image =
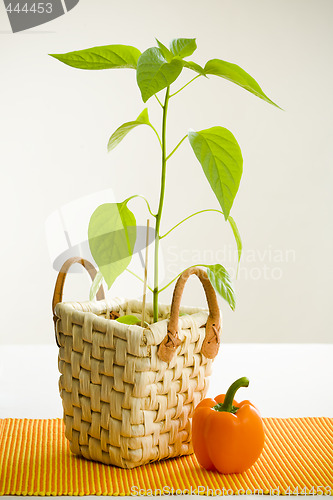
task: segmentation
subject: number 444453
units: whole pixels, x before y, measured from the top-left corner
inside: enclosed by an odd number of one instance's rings
[[[52,11],[52,3],[48,3],[40,2],[38,3],[34,3],[30,6],[29,7],[27,3],[21,5],[20,3],[9,3],[7,7],[6,6],[6,11],[10,13],[14,12],[19,13],[38,13],[36,14],[51,13]]]
[[[302,489],[297,486],[293,491],[289,486],[284,492],[285,495],[297,495],[295,496],[302,495],[330,495],[332,494],[332,490],[331,486],[312,486],[310,490],[305,487]]]

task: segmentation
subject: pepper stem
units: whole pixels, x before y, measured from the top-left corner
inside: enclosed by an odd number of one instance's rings
[[[234,413],[236,412],[238,408],[234,407],[233,404],[233,400],[238,389],[242,387],[248,387],[249,383],[249,381],[247,377],[243,377],[238,379],[229,387],[229,388],[225,396],[224,402],[223,403],[219,403],[215,406],[213,408],[218,411],[222,411]]]

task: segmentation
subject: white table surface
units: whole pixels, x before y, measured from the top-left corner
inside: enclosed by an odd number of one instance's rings
[[[223,344],[213,366],[208,398],[225,392],[231,383],[239,377],[246,376],[250,379],[250,387],[240,389],[236,397],[238,401],[249,399],[259,408],[263,417],[297,417],[320,416],[333,417],[333,393],[331,384],[333,380],[333,344]],[[58,348],[54,345],[1,345],[0,350],[0,418],[53,418],[62,417],[62,405],[58,390],[58,380],[59,376],[57,362]]]

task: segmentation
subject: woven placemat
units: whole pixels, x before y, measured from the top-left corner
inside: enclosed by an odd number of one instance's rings
[[[130,495],[192,494],[215,495],[248,494],[316,494],[333,495],[333,418],[318,417],[281,419],[273,418],[264,419],[266,438],[265,446],[261,458],[245,473],[224,475],[214,472],[208,472],[200,467],[194,455],[166,460],[128,470],[89,461],[71,454],[64,432],[62,419],[39,420],[35,419],[0,419],[0,495]]]

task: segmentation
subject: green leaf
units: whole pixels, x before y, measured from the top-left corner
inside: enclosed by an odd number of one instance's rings
[[[116,319],[115,321],[117,321],[120,323],[126,324],[129,325],[141,325],[141,320],[136,317],[137,316],[131,315],[125,315]],[[143,325],[144,327],[148,327],[150,325],[145,321],[144,320]]]
[[[190,61],[183,61],[183,66],[194,71],[198,73],[203,76],[206,76],[205,70],[198,64],[194,62]]]
[[[236,305],[235,298],[235,294],[229,274],[223,266],[219,264],[213,265],[206,265],[208,278],[219,295],[227,301],[232,310],[234,310]]]
[[[131,260],[136,240],[136,221],[134,215],[127,207],[127,200],[122,203],[107,203],[100,206],[95,210],[90,219],[88,230],[89,246],[94,259],[108,286],[110,288],[115,280],[128,266]]]
[[[202,167],[208,181],[222,209],[226,221],[227,220],[235,197],[237,193],[239,186],[243,168],[243,160],[240,148],[232,133],[228,130],[222,127],[213,127],[199,132],[190,131],[188,135],[190,143],[194,152]]]
[[[167,62],[171,62],[171,61],[173,58],[174,57],[171,51],[163,44],[157,39],[155,38],[159,48],[163,56],[167,61]]]
[[[94,300],[99,289],[102,283],[103,277],[102,273],[99,271],[98,271],[93,281],[90,289],[89,298],[90,301]]]
[[[125,137],[130,131],[139,125],[145,124],[151,126],[148,115],[148,110],[149,109],[145,108],[135,121],[127,122],[123,124],[113,133],[108,142],[108,150],[109,152],[115,148]]]
[[[268,98],[268,97],[262,90],[258,83],[246,72],[242,68],[237,65],[218,59],[212,59],[206,63],[204,70],[206,74],[210,74],[218,76],[230,81],[242,87],[253,94],[271,104],[281,109],[281,108]]]
[[[126,324],[129,325],[136,325],[141,324],[141,320],[136,317],[137,316],[131,315],[125,315],[116,319],[115,321],[117,321],[120,323]]]
[[[193,54],[197,47],[196,43],[196,39],[192,39],[180,38],[178,39],[173,39],[170,44],[170,49],[173,55],[181,57],[181,58],[188,57]]]
[[[145,102],[152,96],[161,90],[167,87],[177,79],[181,72],[183,67],[183,62],[179,59],[173,59],[169,64],[163,56],[159,48],[154,47],[146,50],[139,58],[137,68],[137,82],[140,89],[143,101]]]
[[[82,50],[70,52],[63,54],[49,54],[49,55],[66,64],[75,68],[90,70],[97,70],[113,68],[129,68],[136,69],[138,60],[141,54],[141,53],[137,48],[126,45],[109,45],[107,46],[100,46]]]
[[[237,279],[238,274],[239,266],[242,253],[242,242],[240,234],[237,226],[236,223],[233,218],[229,215],[228,220],[229,222],[235,238],[237,247],[238,255],[238,260],[236,277]]]

